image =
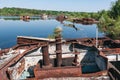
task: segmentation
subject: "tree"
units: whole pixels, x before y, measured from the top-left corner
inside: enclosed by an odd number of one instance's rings
[[[110,13],[111,17],[115,19],[120,16],[120,0],[117,0],[116,2],[112,4],[112,7]]]

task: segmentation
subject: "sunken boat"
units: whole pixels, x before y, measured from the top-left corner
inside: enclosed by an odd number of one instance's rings
[[[30,16],[20,16],[20,19],[24,20],[25,19],[30,19]]]
[[[89,24],[87,25],[92,24],[96,24],[100,22],[92,18],[80,18],[82,19],[76,18],[78,19],[73,19],[73,23],[76,23],[87,24],[85,25]]]

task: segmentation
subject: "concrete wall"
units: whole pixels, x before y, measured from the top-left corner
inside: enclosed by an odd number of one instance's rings
[[[116,61],[116,55],[112,54],[114,55],[109,55],[105,56],[108,58],[108,61]]]
[[[31,66],[33,66],[37,64],[40,59],[42,59],[42,53],[40,52],[41,48],[38,49],[33,51],[28,54],[24,57],[25,59],[25,70],[26,70]]]
[[[108,61],[120,61],[120,54],[109,54],[111,55],[107,55]]]
[[[25,57],[25,70],[26,70],[31,66],[33,66],[37,64],[38,62],[42,57],[43,56],[33,56],[29,57]]]

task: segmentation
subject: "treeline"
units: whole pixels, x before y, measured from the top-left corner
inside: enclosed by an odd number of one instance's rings
[[[57,13],[57,11],[53,11],[39,10],[32,9],[20,8],[13,8],[15,7],[11,8],[5,7],[1,9],[1,15],[4,16],[19,16],[26,15],[33,16],[40,15],[44,13],[56,15]]]
[[[82,12],[73,12],[63,11],[59,11],[45,10],[40,10],[32,9],[18,8],[13,8],[15,7],[11,8],[3,7],[5,8],[0,9],[0,12],[1,16],[20,16],[25,15],[34,16],[38,16],[44,14],[44,13],[48,15],[56,15],[63,14],[69,17],[70,18],[85,18],[83,17],[90,18],[90,17],[93,18],[98,19],[99,15],[98,13],[94,13]]]

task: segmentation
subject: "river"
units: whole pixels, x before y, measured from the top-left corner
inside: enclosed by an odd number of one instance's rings
[[[0,16],[0,48],[8,48],[15,45],[16,44],[16,40],[17,36],[28,36],[41,37],[46,38],[50,35],[53,34],[54,29],[57,27],[61,27],[62,29],[62,36],[64,39],[69,38],[87,38],[85,37],[91,38],[95,38],[96,36],[96,30],[98,30],[98,35],[99,37],[103,37],[104,35],[104,33],[100,32],[98,29],[96,24],[89,25],[85,25],[79,24],[74,23],[74,27],[70,25],[73,25],[73,23],[68,21],[63,21],[65,22],[61,23],[55,19],[51,18],[44,20],[40,18],[35,17],[32,19],[26,21],[24,20],[20,20],[18,17],[14,16]]]

